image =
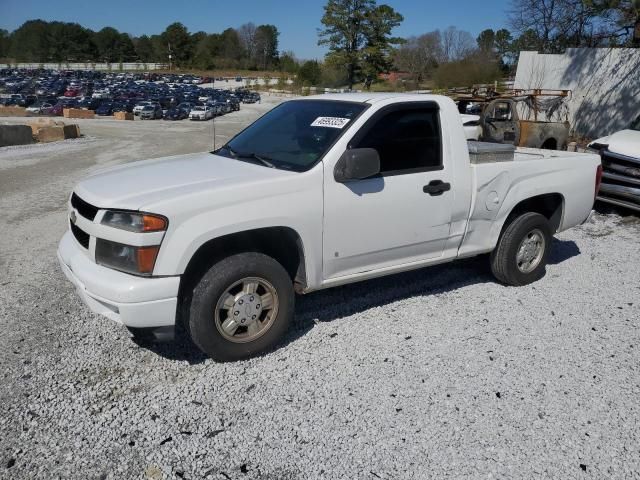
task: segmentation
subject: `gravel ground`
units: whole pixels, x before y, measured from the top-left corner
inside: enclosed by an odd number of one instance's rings
[[[531,286],[509,289],[493,282],[483,257],[299,297],[294,327],[282,348],[261,358],[229,364],[216,364],[186,344],[135,344],[124,329],[87,311],[56,265],[55,247],[65,228],[65,201],[74,182],[92,168],[139,158],[207,149],[210,124],[96,121],[79,122],[86,137],[81,141],[0,150],[0,329],[0,478],[157,479],[272,479],[577,478],[640,478],[640,303],[640,219],[611,212],[598,214],[591,223],[558,235],[547,277]],[[263,103],[219,121],[220,135],[227,136],[269,107]]]

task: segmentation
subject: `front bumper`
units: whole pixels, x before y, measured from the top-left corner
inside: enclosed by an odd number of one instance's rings
[[[150,328],[171,326],[175,325],[178,293],[180,277],[145,278],[138,277],[113,270],[94,263],[83,249],[76,241],[70,231],[67,231],[60,242],[57,254],[60,265],[65,275],[74,285],[85,304],[94,312],[131,328]]]

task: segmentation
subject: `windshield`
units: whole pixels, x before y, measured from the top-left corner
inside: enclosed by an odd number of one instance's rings
[[[640,116],[638,116],[631,124],[629,128],[630,128],[631,130],[640,131]]]
[[[258,156],[268,160],[274,167],[304,172],[317,162],[366,107],[366,104],[340,101],[318,100],[297,100],[283,103],[266,114],[235,137],[230,142],[214,153],[232,158],[245,159]]]

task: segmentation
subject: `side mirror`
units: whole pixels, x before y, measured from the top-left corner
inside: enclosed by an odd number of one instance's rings
[[[359,180],[371,177],[380,173],[380,158],[377,150],[371,148],[347,149],[340,158],[337,163],[334,170],[334,178],[337,183],[344,183],[353,180]]]

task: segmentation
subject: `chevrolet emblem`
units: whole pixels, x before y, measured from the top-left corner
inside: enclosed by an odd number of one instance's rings
[[[75,210],[72,210],[70,213],[70,219],[73,224],[75,224],[77,219],[77,216]]]

